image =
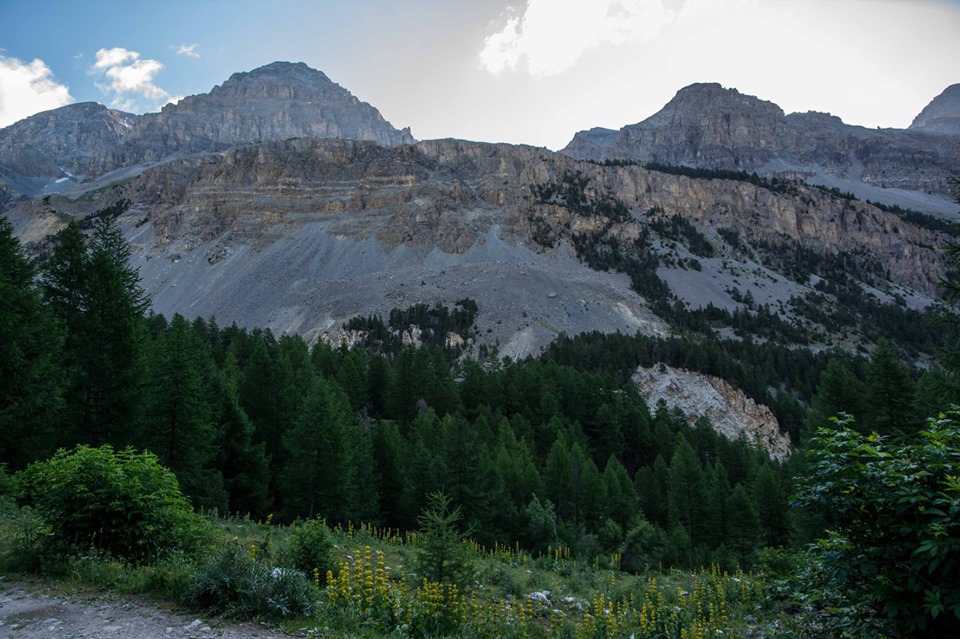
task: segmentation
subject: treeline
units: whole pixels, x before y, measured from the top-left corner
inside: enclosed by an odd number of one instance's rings
[[[196,506],[259,517],[272,511],[285,520],[320,515],[332,522],[366,521],[392,527],[415,528],[428,494],[441,490],[452,496],[481,543],[518,541],[533,549],[565,545],[584,556],[624,549],[627,564],[749,563],[759,545],[790,543],[795,531],[787,512],[787,472],[770,461],[765,453],[720,437],[704,422],[691,429],[684,417],[661,406],[651,411],[630,383],[549,359],[482,363],[467,359],[453,368],[441,348],[405,346],[389,354],[317,343],[311,349],[300,337],[217,325],[214,320],[145,316],[145,298],[127,261],[127,247],[108,216],[103,216],[89,239],[73,224],[58,236],[39,281],[6,222],[0,226],[2,384],[0,388],[0,462],[15,471],[59,448],[81,443],[152,450],[175,474]],[[394,321],[439,315],[414,307],[398,313]],[[463,323],[474,310],[466,300],[447,315],[464,312]]]

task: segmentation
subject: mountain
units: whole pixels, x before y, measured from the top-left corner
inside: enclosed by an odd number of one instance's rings
[[[955,135],[960,135],[960,84],[954,84],[949,87],[926,106],[915,119],[909,128],[913,130]]]
[[[835,116],[817,112],[786,114],[776,104],[711,83],[686,86],[656,114],[636,124],[627,125],[615,133],[605,128],[579,132],[561,152],[576,158],[594,161],[618,160],[645,163],[651,162],[711,169],[756,172],[762,176],[800,178],[853,193],[861,198],[941,213],[956,213],[956,207],[946,199],[952,193],[949,178],[960,173],[960,138],[951,123],[957,112],[957,91],[948,90],[932,102],[909,130],[884,129],[873,130],[845,124]]]
[[[36,195],[49,183],[75,182],[87,175],[98,171],[104,157],[115,149],[124,135],[130,130],[136,116],[107,108],[97,103],[87,102],[74,104],[34,115],[0,130],[0,177],[17,193]]]
[[[95,103],[75,104],[31,116],[0,131],[0,178],[5,182],[9,199],[61,191],[71,186],[65,179],[93,178],[117,170],[126,170],[195,153],[216,152],[244,143],[300,137],[365,139],[384,145],[414,143],[409,129],[397,130],[388,123],[375,108],[357,98],[322,73],[301,63],[275,62],[249,72],[235,74],[207,94],[191,96],[164,107],[160,112],[136,116],[112,110]]]
[[[219,151],[241,143],[302,137],[313,138],[343,138],[373,141],[382,145],[409,144],[415,142],[408,128],[400,131],[391,126],[373,106],[359,100],[348,91],[331,81],[325,74],[302,63],[275,62],[249,72],[235,74],[209,93],[184,98],[177,103],[167,105],[158,113],[147,114],[137,119],[111,159],[114,168],[138,163],[159,161],[172,154]]]
[[[674,298],[691,312],[707,312],[719,328],[743,330],[744,317],[772,314],[797,327],[776,339],[851,346],[872,339],[881,305],[920,309],[939,299],[939,278],[945,273],[939,232],[920,228],[890,213],[812,187],[693,178],[631,166],[599,166],[533,147],[442,140],[392,147],[351,140],[294,139],[238,146],[220,155],[189,157],[148,168],[135,177],[91,191],[77,199],[61,196],[21,203],[7,212],[25,241],[40,241],[66,214],[82,218],[123,199],[132,204],[120,219],[133,245],[135,260],[158,313],[206,316],[318,338],[336,333],[348,318],[419,304],[449,303],[468,296],[479,303],[483,342],[514,358],[536,352],[561,333],[593,331],[667,335],[677,320]],[[856,292],[864,306],[850,313],[859,319],[841,332],[819,311]]]
[[[751,337],[816,348],[856,348],[904,325],[924,326],[920,311],[939,303],[946,266],[940,248],[952,230],[939,220],[884,211],[840,192],[737,172],[709,174],[666,166],[603,165],[532,147],[445,140],[409,144],[409,133],[391,128],[375,110],[303,64],[275,63],[231,78],[208,94],[188,98],[157,113],[133,118],[92,105],[37,115],[1,132],[10,141],[1,160],[27,174],[82,167],[91,174],[60,194],[48,188],[42,197],[18,200],[10,192],[24,182],[7,181],[6,212],[20,238],[42,254],[68,215],[84,220],[104,209],[116,210],[155,310],[299,333],[311,339],[336,339],[348,319],[421,303],[449,303],[472,297],[479,305],[480,341],[500,354],[519,357],[539,351],[559,335],[595,331],[666,336],[677,330],[718,337]],[[633,158],[676,164],[695,159],[712,166],[739,167],[807,162],[839,169],[874,142],[827,114],[785,114],[776,105],[714,85],[693,85],[648,121],[615,132],[598,128],[573,140],[596,158],[629,151]],[[84,109],[105,133],[82,145],[55,147],[43,119],[82,121]],[[900,338],[915,354],[932,352],[931,330],[916,328]],[[20,158],[33,142],[50,157],[38,170]],[[911,131],[896,133],[895,139],[949,141],[955,137]],[[930,180],[937,174],[933,164],[910,180]],[[96,163],[113,171],[95,176]]]

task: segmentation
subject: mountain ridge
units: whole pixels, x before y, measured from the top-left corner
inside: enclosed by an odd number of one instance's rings
[[[761,175],[808,179],[814,182],[837,179],[841,189],[857,192],[859,186],[874,199],[883,202],[886,189],[931,194],[944,199],[940,209],[955,210],[945,199],[952,193],[949,178],[960,173],[960,138],[935,126],[876,130],[845,124],[837,116],[816,112],[785,114],[778,105],[714,83],[698,83],[683,88],[658,112],[638,123],[624,126],[614,134],[594,129],[578,133],[561,152],[576,158],[602,162],[611,160],[675,164],[700,168],[756,172]],[[948,114],[953,112],[942,95],[928,105]],[[920,209],[924,204],[924,197],[916,197]]]
[[[341,137],[371,140],[384,145],[407,144],[415,141],[408,129],[396,130],[373,106],[361,101],[321,72],[301,63],[275,62],[247,72],[237,72],[209,92],[183,98],[176,104],[166,104],[160,112],[137,116],[109,109],[97,103],[72,104],[31,116],[0,130],[0,176],[10,193],[8,199],[37,196],[61,191],[66,186],[60,178],[67,177],[72,183],[127,167],[151,164],[182,155],[223,151],[238,144],[295,137]],[[96,139],[96,145],[85,143],[86,138]]]

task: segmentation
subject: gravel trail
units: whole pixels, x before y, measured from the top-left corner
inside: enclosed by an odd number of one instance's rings
[[[207,638],[240,639],[278,639],[291,636],[270,628],[252,623],[235,623],[183,614],[161,604],[150,603],[139,597],[87,592],[70,593],[52,592],[41,585],[21,582],[0,581],[0,639],[202,639]]]

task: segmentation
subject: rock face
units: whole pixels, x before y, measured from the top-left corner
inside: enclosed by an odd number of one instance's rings
[[[8,212],[23,241],[38,241],[62,224],[62,213],[83,217],[120,199],[132,204],[121,219],[156,312],[206,316],[318,338],[357,314],[382,313],[416,303],[452,302],[468,296],[478,301],[483,339],[498,343],[501,354],[521,357],[541,349],[561,331],[571,335],[592,330],[665,335],[668,329],[621,273],[592,270],[575,257],[574,237],[600,231],[626,244],[648,232],[657,239],[649,248],[675,264],[656,269],[678,296],[696,308],[710,302],[730,309],[743,308],[727,291],[757,281],[752,293],[758,302],[788,309],[790,296],[811,292],[809,281],[793,279],[761,249],[794,242],[824,259],[842,254],[865,265],[882,263],[883,277],[904,296],[937,297],[939,277],[943,275],[941,237],[866,204],[839,199],[800,184],[789,192],[777,192],[749,182],[695,179],[628,166],[599,166],[533,147],[441,140],[385,148],[369,141],[298,139],[241,145],[219,154],[193,156],[153,166],[122,182],[87,191],[82,197],[55,196],[20,204]],[[694,257],[673,238],[658,236],[652,226],[675,215],[689,222],[716,248],[715,257],[698,259],[699,269],[675,266]],[[613,217],[599,208],[587,215],[566,203],[541,197],[543,190],[571,179],[592,202],[619,201],[627,214]],[[738,249],[721,237],[719,230],[738,236]]]
[[[133,115],[109,109],[97,103],[89,102],[74,104],[37,114],[0,130],[0,176],[6,180],[11,188],[29,194],[48,182],[62,179],[76,180],[99,169],[104,157],[114,150],[137,118]]]
[[[6,185],[9,200],[17,196],[31,197],[62,189],[56,180],[92,177],[127,167],[159,162],[199,152],[218,152],[243,143],[294,138],[341,138],[369,140],[385,146],[414,143],[409,129],[397,130],[372,106],[361,101],[321,73],[301,63],[276,62],[246,73],[237,73],[207,94],[190,96],[155,113],[138,116],[115,111],[95,103],[75,104],[38,114],[0,130],[0,178]]]
[[[949,87],[926,106],[914,120],[909,128],[913,130],[943,134],[960,135],[960,84],[954,84]]]
[[[359,100],[348,91],[331,81],[325,74],[302,63],[276,62],[245,73],[237,73],[208,93],[185,98],[176,104],[167,105],[158,113],[147,114],[137,119],[112,159],[113,168],[148,161],[158,161],[172,154],[222,150],[242,143],[303,137],[310,138],[342,138],[372,141],[385,146],[414,143],[409,129],[397,130],[388,123],[374,107]]]
[[[691,424],[704,417],[708,418],[715,431],[732,440],[743,439],[753,445],[764,449],[772,459],[782,463],[790,453],[790,437],[781,434],[777,419],[768,407],[760,405],[722,379],[665,366],[650,368],[639,367],[631,379],[652,408],[662,399],[670,409],[679,408],[684,413]]]
[[[578,159],[654,162],[712,169],[735,170],[793,177],[817,177],[826,175],[876,187],[901,189],[946,195],[951,193],[948,178],[960,173],[960,138],[953,119],[959,114],[957,92],[949,89],[929,106],[909,130],[873,130],[845,124],[837,117],[818,112],[785,115],[778,105],[715,84],[695,84],[680,90],[662,110],[642,122],[623,127],[615,137],[606,130],[580,131],[562,152]]]

